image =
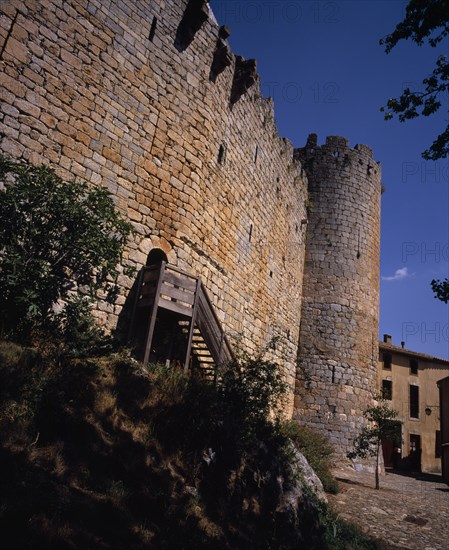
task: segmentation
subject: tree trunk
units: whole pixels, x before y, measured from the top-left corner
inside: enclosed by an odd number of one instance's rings
[[[378,442],[377,447],[376,459],[375,476],[375,489],[379,490],[380,489],[379,478],[379,461],[380,445],[381,447],[380,442]]]

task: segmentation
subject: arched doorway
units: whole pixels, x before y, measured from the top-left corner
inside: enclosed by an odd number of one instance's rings
[[[163,261],[168,262],[168,259],[166,254],[162,249],[158,248],[153,248],[149,253],[147,257],[146,264],[146,266],[156,265],[159,264]]]

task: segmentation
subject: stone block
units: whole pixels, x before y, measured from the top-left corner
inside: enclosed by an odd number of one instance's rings
[[[14,97],[22,98],[25,97],[27,91],[26,87],[17,80],[13,78],[4,72],[0,72],[0,88],[4,88],[13,94]]]
[[[28,64],[31,59],[31,52],[28,48],[24,43],[20,42],[11,35],[7,41],[6,49],[5,47],[4,55],[7,54],[13,57],[17,63]]]

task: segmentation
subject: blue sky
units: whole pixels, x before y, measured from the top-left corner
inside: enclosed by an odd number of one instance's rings
[[[431,118],[419,118],[403,124],[396,121],[385,122],[379,108],[390,98],[399,96],[405,86],[420,90],[422,79],[430,74],[439,54],[449,54],[448,41],[436,50],[427,46],[419,47],[410,41],[399,44],[388,56],[379,44],[379,39],[393,31],[397,23],[403,19],[407,2],[398,0],[210,0],[219,24],[226,24],[232,31],[229,41],[235,54],[257,59],[263,95],[274,97],[276,118],[280,135],[289,138],[296,147],[303,147],[309,133],[317,133],[320,144],[329,135],[344,135],[352,145],[364,142],[374,150],[375,158],[382,163],[383,183],[387,190],[382,199],[381,285],[380,334],[390,333],[396,345],[405,340],[407,348],[449,359],[449,306],[435,299],[430,287],[431,279],[449,277],[449,161],[428,162],[422,159],[421,153],[446,126],[448,114],[448,97],[443,100],[444,108]]]

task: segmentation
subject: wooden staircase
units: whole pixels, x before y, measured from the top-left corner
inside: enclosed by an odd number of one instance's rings
[[[193,371],[198,370],[204,377],[216,379],[218,368],[228,365],[234,360],[232,351],[223,329],[200,277],[196,277],[162,261],[160,264],[142,268],[138,282],[136,296],[129,333],[130,337],[135,327],[138,310],[145,308],[149,309],[148,324],[146,332],[143,360],[145,366],[149,361],[158,312],[160,308],[173,312],[179,317],[178,324],[182,333],[186,338],[187,343],[184,364],[184,369],[187,373],[190,367]]]
[[[210,379],[215,379],[217,372],[216,367],[217,363],[211,353],[201,332],[198,327],[195,327],[192,335],[190,367],[193,373],[199,373],[202,377]],[[184,328],[185,332],[187,333],[187,328]],[[184,323],[182,320],[180,323]]]

